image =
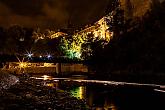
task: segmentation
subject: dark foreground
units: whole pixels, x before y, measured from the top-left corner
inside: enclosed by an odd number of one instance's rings
[[[26,76],[20,76],[16,77],[7,73],[3,74],[1,72],[0,77],[0,110],[165,110],[164,102],[165,96],[165,89],[162,84],[162,89],[156,86],[140,85],[118,84],[120,85],[101,83],[87,82],[83,82],[83,80],[79,79],[74,80],[73,77],[68,80],[57,78],[54,79],[50,77],[46,79],[41,76],[30,78]]]
[[[39,81],[23,77],[20,77],[19,82],[14,85],[11,86],[7,89],[1,89],[0,94],[0,110],[85,110],[89,109],[87,107],[82,100],[79,100],[71,96],[71,94],[55,88],[43,86],[41,82],[42,81]]]

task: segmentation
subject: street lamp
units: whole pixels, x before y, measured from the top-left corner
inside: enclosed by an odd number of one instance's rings
[[[50,59],[52,57],[49,53],[49,55],[47,55],[47,58]]]

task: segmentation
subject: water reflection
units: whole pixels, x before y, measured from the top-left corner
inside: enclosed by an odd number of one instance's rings
[[[46,86],[53,87],[54,87],[54,83],[47,83]]]
[[[43,79],[40,81],[45,83],[45,86],[49,86],[54,88],[58,88],[69,92],[76,98],[85,100],[89,107],[93,110],[137,110],[144,109],[144,107],[159,108],[164,107],[161,105],[164,105],[164,101],[161,101],[165,98],[165,94],[160,94],[159,92],[164,93],[159,90],[155,90],[151,88],[147,88],[141,84],[137,86],[123,86],[125,85],[119,86],[120,85],[111,86],[106,83],[115,83],[117,82],[113,82],[97,81],[101,83],[97,83],[93,81],[95,80],[90,80],[90,82],[89,82],[85,80],[74,79],[74,82],[72,78],[53,78],[49,76],[44,75],[44,76],[37,77],[34,79]],[[121,83],[116,83],[118,84],[120,84]],[[138,84],[133,84],[136,85]],[[157,110],[159,109],[154,109]]]
[[[53,77],[46,75],[40,76],[44,79],[42,80],[51,80],[52,78]]]
[[[93,108],[97,110],[118,110],[112,98],[110,93],[108,92],[110,91],[105,91],[102,87],[96,86],[98,88],[94,88],[94,85],[93,87],[89,86],[87,86],[87,92],[86,97],[88,105]]]
[[[81,99],[86,101],[89,106],[90,107],[95,110],[117,110],[117,108],[111,99],[107,94],[107,93],[102,91],[102,90],[103,89],[96,86],[92,86],[94,87],[87,85],[83,84],[80,82],[73,82],[72,79],[68,80],[70,79],[66,80],[68,81],[64,80],[66,78],[54,78],[50,76],[44,75],[40,77],[35,77],[35,79],[42,79],[44,83],[45,86],[54,87],[52,88],[57,88],[69,91],[73,97],[76,97],[77,99]],[[97,88],[94,88],[95,87]]]
[[[70,91],[72,95],[73,96],[79,99],[85,99],[86,89],[86,87],[82,86],[78,87],[76,87],[70,90]]]

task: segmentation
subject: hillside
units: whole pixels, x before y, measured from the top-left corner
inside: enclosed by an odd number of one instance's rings
[[[156,0],[120,0],[122,9],[126,12],[124,12],[125,14],[125,18],[127,19],[136,18],[134,17],[139,17],[143,16],[146,12],[151,10],[152,5],[156,5],[158,3],[154,2]]]
[[[112,40],[106,47],[105,49],[101,50],[100,49],[100,53],[95,53],[93,58],[92,61],[94,66],[93,66],[100,75],[105,76],[111,75],[112,76],[117,74],[120,76],[127,74],[131,76],[145,76],[149,78],[148,76],[158,77],[163,78],[165,75],[164,64],[165,66],[165,56],[164,52],[165,46],[165,20],[164,22],[165,16],[165,6],[163,2],[159,7],[153,7],[150,12],[146,13],[142,18],[142,20],[136,19],[134,19],[130,22],[126,24],[127,30],[125,33]],[[95,60],[99,58],[101,59],[99,60]],[[130,24],[133,23],[135,24]]]

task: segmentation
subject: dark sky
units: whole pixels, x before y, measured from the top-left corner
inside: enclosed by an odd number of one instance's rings
[[[22,25],[26,27],[35,27],[37,26],[43,28],[66,28],[68,24],[68,20],[74,26],[80,26],[91,23],[97,20],[102,17],[105,13],[105,8],[106,10],[107,6],[109,0],[0,0],[0,26],[4,26],[7,27],[16,24]]]

